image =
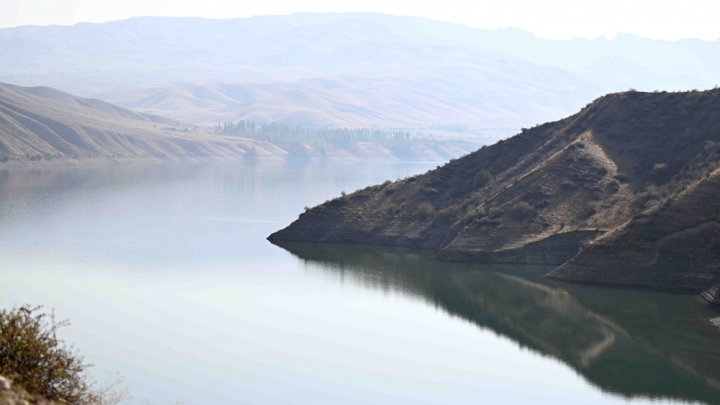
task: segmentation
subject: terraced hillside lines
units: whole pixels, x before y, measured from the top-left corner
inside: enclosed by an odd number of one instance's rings
[[[562,266],[549,274],[552,279],[698,293],[720,282],[720,207],[716,202],[720,192],[720,108],[720,89],[706,92],[668,93],[625,92],[605,96],[564,120],[538,126],[422,175],[371,187],[331,201],[303,213],[296,222],[270,236],[270,240],[383,244],[434,250],[441,259],[453,261],[536,264]]]
[[[659,207],[636,217],[607,237],[601,239],[567,263],[551,272],[548,277],[558,280],[591,282],[600,284],[694,292],[698,292],[720,282],[720,204],[716,204],[720,191],[720,170],[716,170],[706,178],[693,185],[674,198],[667,200]]]
[[[183,124],[167,118],[134,112],[97,100],[79,98],[53,89],[40,87],[27,88],[0,83],[0,162],[42,161],[63,159],[78,160],[94,158],[109,158],[116,159],[146,157],[239,156],[247,154],[285,156],[286,152],[270,143],[241,138],[219,136],[188,124]]]

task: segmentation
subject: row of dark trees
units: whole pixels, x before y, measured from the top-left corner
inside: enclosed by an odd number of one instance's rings
[[[411,133],[406,131],[375,128],[343,128],[309,127],[275,122],[265,123],[259,126],[253,121],[241,120],[237,122],[228,122],[216,125],[213,130],[217,133],[242,136],[254,139],[266,141],[279,145],[307,144],[312,147],[329,148],[345,148],[356,142],[373,142],[386,147],[391,147],[406,144],[411,141]]]

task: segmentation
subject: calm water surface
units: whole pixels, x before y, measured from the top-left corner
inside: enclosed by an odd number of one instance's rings
[[[655,403],[720,403],[720,331],[707,320],[720,315],[693,297],[581,287],[543,281],[544,268],[458,265],[435,262],[429,255],[408,250],[354,246],[292,244],[273,246],[264,237],[295,219],[305,206],[314,205],[345,191],[426,171],[436,164],[315,162],[303,164],[276,161],[131,165],[93,168],[0,171],[0,305],[43,304],[73,323],[61,333],[93,364],[92,374],[100,380],[113,371],[123,374],[136,404],[278,404]]]

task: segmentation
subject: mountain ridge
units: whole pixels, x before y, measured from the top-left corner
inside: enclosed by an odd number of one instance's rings
[[[25,85],[43,84],[86,97],[92,97],[201,125],[249,118],[303,125],[343,126],[369,125],[368,110],[378,117],[372,125],[411,128],[458,124],[476,127],[518,129],[570,115],[588,100],[605,93],[635,88],[640,90],[710,88],[720,82],[720,41],[691,41],[666,42],[620,34],[610,41],[604,38],[559,41],[543,39],[518,29],[486,30],[414,17],[401,17],[378,14],[303,14],[222,20],[146,17],[108,23],[47,27],[19,27],[0,30],[0,46],[7,57],[0,61],[0,80]],[[224,101],[176,90],[194,86],[216,87],[215,83],[249,87],[276,87],[244,106],[231,98]],[[335,80],[345,80],[350,90],[315,88],[307,83],[312,80]],[[147,95],[149,87],[173,90],[162,94]],[[376,80],[377,86],[351,81],[358,77]],[[297,102],[298,95],[310,100],[305,106]],[[451,102],[459,97],[466,99],[460,107]],[[421,98],[422,104],[406,101]]]

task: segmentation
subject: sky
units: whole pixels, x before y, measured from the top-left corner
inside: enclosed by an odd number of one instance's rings
[[[617,33],[629,33],[649,38],[673,41],[686,38],[713,40],[720,38],[720,6],[716,0],[535,0],[293,0],[58,0],[0,0],[0,27],[10,27],[22,25],[68,25],[80,22],[103,22],[120,20],[138,16],[188,16],[210,18],[238,18],[259,15],[276,15],[300,12],[377,12],[386,14],[416,16],[490,29],[513,27],[529,30],[539,36],[552,39],[568,39],[576,37],[595,38],[602,35],[612,39]]]

